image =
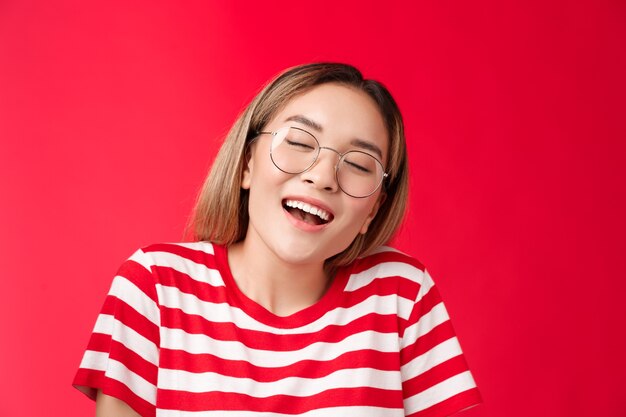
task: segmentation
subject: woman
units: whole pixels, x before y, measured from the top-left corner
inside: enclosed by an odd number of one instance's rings
[[[349,65],[325,63],[299,66],[283,73],[265,87],[240,116],[225,140],[199,197],[192,223],[194,243],[152,245],[137,252],[119,269],[73,384],[97,401],[97,416],[414,416],[445,416],[475,404],[481,400],[435,286],[420,262],[383,245],[393,236],[402,220],[407,197],[408,175],[402,117],[392,97],[379,82],[363,79],[359,71]]]

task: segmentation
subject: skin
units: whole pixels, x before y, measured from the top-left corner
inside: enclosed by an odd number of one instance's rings
[[[250,191],[249,206],[250,220],[245,240],[229,247],[228,257],[231,271],[240,290],[247,296],[277,316],[286,317],[312,305],[321,298],[332,280],[324,272],[325,260],[343,251],[360,232],[365,234],[385,197],[381,190],[366,198],[352,198],[339,189],[335,179],[335,166],[339,157],[333,152],[322,150],[316,164],[303,174],[285,174],[274,166],[269,156],[271,136],[266,135],[253,143],[242,181],[242,187]],[[364,149],[357,139],[381,150],[379,158],[384,163],[387,159],[389,141],[383,118],[371,98],[361,91],[336,84],[324,84],[292,99],[265,127],[263,131],[274,131],[285,126],[301,127],[314,134],[322,146],[342,152],[355,149],[375,154],[371,149]],[[299,199],[311,199],[333,212],[333,220],[320,230],[306,230],[289,218],[282,206],[284,197]],[[140,416],[123,401],[99,392],[96,401],[96,417],[135,417]],[[313,121],[321,130],[308,125],[306,121]]]
[[[254,142],[247,167],[243,176],[242,187],[250,190],[249,208],[250,220],[245,240],[229,248],[229,263],[238,286],[247,296],[278,316],[289,316],[315,303],[322,296],[329,284],[323,268],[325,260],[339,253],[349,246],[358,233],[365,233],[384,198],[380,190],[367,198],[352,198],[339,189],[335,177],[335,167],[339,157],[331,151],[322,150],[315,166],[301,174],[286,174],[275,168],[269,156],[271,136],[265,135]],[[336,84],[324,84],[292,99],[265,127],[263,131],[273,131],[285,126],[301,127],[314,134],[322,147],[329,147],[341,152],[356,149],[376,154],[359,143],[364,142],[379,149],[381,160],[386,161],[389,141],[383,118],[371,98],[359,90]],[[332,211],[334,218],[322,231],[307,231],[295,226],[283,209],[282,202],[285,197],[308,199],[319,202]],[[321,130],[310,126],[308,121],[314,122]]]
[[[142,417],[124,402],[114,397],[104,394],[100,391],[98,391],[96,402],[96,417]]]

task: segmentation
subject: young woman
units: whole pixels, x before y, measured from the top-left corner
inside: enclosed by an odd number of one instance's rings
[[[138,251],[118,270],[73,384],[96,401],[97,416],[309,416],[447,416],[477,403],[480,398],[438,292],[424,267],[411,257],[384,246],[400,226],[407,198],[408,176],[402,117],[392,97],[379,82],[364,79],[358,70],[348,65],[325,63],[299,66],[284,72],[266,86],[239,117],[222,146],[197,202],[192,223],[195,242],[151,245]]]

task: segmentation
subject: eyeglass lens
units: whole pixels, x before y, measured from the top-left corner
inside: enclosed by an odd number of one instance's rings
[[[292,127],[287,127],[278,130],[273,137],[270,156],[277,168],[286,173],[296,174],[304,172],[314,164],[320,152],[320,147],[315,137],[306,131]],[[337,165],[336,176],[339,187],[347,194],[356,197],[365,197],[371,195],[381,184],[384,173],[382,165],[377,159],[365,152],[354,150],[344,154]]]

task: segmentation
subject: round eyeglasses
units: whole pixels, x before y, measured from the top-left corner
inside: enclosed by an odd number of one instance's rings
[[[357,198],[364,198],[373,194],[381,185],[384,179],[388,174],[384,172],[383,164],[376,158],[368,153],[358,150],[352,150],[342,153],[328,147],[322,147],[314,136],[306,130],[295,127],[284,127],[272,132],[257,132],[257,135],[272,135],[272,142],[270,150],[270,157],[273,163],[280,171],[291,174],[300,174],[310,169],[315,163],[322,149],[330,150],[341,157],[335,167],[335,178],[340,189],[349,196]]]

